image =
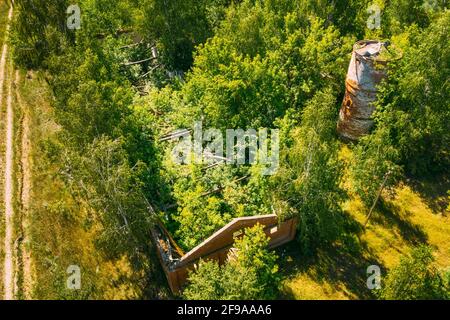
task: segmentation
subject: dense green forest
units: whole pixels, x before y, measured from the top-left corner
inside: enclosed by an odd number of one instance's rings
[[[237,256],[222,266],[212,261],[201,261],[180,297],[188,299],[270,299],[286,297],[284,287],[300,259],[302,268],[332,247],[362,262],[364,220],[356,219],[344,203],[357,198],[365,215],[375,204],[378,217],[388,208],[388,198],[409,181],[433,181],[439,186],[441,223],[449,227],[450,102],[450,14],[446,0],[375,0],[371,2],[357,0],[79,0],[80,25],[73,29],[69,22],[76,22],[76,11],[68,10],[73,0],[15,0],[10,40],[15,67],[36,72],[46,88],[55,134],[45,135],[37,142],[51,176],[42,207],[33,208],[43,228],[35,231],[35,269],[40,272],[35,281],[46,283],[33,290],[37,298],[172,298],[152,244],[149,229],[160,220],[186,253],[235,218],[276,213],[280,219],[298,218],[298,234],[286,251],[267,249],[268,239],[260,227],[249,229],[235,244]],[[181,166],[172,161],[174,143],[161,138],[179,129],[193,130],[196,121],[225,134],[227,129],[278,129],[280,134],[279,167],[274,175],[262,175],[259,165],[215,165],[193,162]],[[402,52],[402,58],[388,64],[388,80],[380,85],[372,131],[357,143],[341,141],[335,128],[345,91],[345,81],[354,42],[364,39],[388,41]],[[383,269],[388,273],[382,289],[367,293],[353,292],[355,298],[406,299],[450,299],[450,248],[421,241],[412,243],[397,262]],[[81,291],[65,290],[66,264],[79,261],[85,267]],[[63,230],[53,242],[48,236],[52,229]],[[372,28],[369,21],[380,18],[379,28]],[[380,186],[384,187],[382,199],[376,202]],[[343,161],[345,151],[351,155],[351,161]],[[39,245],[39,236],[51,244]],[[432,251],[440,252],[437,265]],[[47,260],[57,255],[50,268]],[[381,11],[375,18],[373,5]]]

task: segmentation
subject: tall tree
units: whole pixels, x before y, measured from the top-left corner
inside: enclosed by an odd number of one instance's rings
[[[449,32],[450,12],[446,11],[436,17],[428,28],[420,31],[416,28],[411,28],[404,46],[404,54],[402,59],[392,65],[389,80],[382,88],[377,106],[377,127],[389,130],[389,141],[384,141],[388,145],[394,145],[399,152],[399,163],[405,166],[407,172],[419,175],[435,172],[445,172],[450,164],[450,156],[447,148],[450,143],[450,109],[448,104],[450,91],[448,77],[450,66],[450,47],[442,44],[449,42]]]
[[[342,168],[338,159],[338,145],[335,135],[335,128],[337,112],[336,100],[329,90],[324,92],[319,92],[306,106],[302,114],[300,127],[293,129],[291,133],[292,146],[284,149],[281,156],[281,167],[279,173],[273,178],[279,205],[285,215],[295,215],[299,217],[299,235],[303,249],[308,250],[335,239],[341,230],[343,215],[339,204],[344,198],[344,194],[340,187],[342,175]]]

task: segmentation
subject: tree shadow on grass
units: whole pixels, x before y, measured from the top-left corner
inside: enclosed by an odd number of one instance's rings
[[[450,189],[450,176],[447,174],[436,174],[436,175],[418,179],[414,178],[409,179],[410,185],[415,192],[419,193],[421,197],[425,202],[430,209],[435,213],[446,213],[446,209],[449,204],[449,196],[447,193]]]
[[[156,251],[156,247],[152,244],[150,244],[149,251],[149,257],[150,265],[149,265],[145,279],[143,280],[145,283],[143,295],[143,299],[154,300],[160,300],[175,299],[179,298],[172,293],[168,284],[163,268],[160,263]]]
[[[392,203],[388,203],[384,201],[380,201],[377,207],[377,212],[373,217],[371,223],[381,224],[387,228],[397,228],[402,238],[409,243],[413,245],[426,244],[428,239],[427,234],[423,231],[422,227],[413,223],[403,214],[400,212],[402,211],[400,207]]]
[[[302,257],[297,253],[299,248],[293,248],[296,243],[292,243],[290,248],[286,247],[286,251],[294,260],[292,264],[296,264],[295,271],[282,265],[281,268],[286,276],[298,273],[303,273],[319,284],[329,283],[336,291],[343,290],[347,291],[343,294],[350,298],[355,297],[359,299],[375,299],[374,292],[367,287],[367,268],[372,265],[378,265],[383,272],[384,268],[379,261],[359,255],[354,255],[346,252],[337,246],[332,246],[326,249],[321,249],[312,257]],[[282,296],[283,299],[294,299],[294,295],[292,291],[286,289]]]
[[[385,273],[385,269],[381,262],[376,260],[365,242],[360,240],[358,236],[362,231],[362,226],[358,223],[350,218],[348,222],[353,230],[346,230],[347,233],[342,234],[339,239],[332,244],[316,250],[314,254],[307,256],[303,255],[297,241],[294,241],[278,250],[278,254],[281,256],[280,263],[280,268],[284,277],[288,279],[293,276],[301,274],[305,274],[314,281],[320,285],[328,283],[337,291],[345,290],[344,295],[350,298],[367,299],[375,299],[375,291],[368,289],[367,284],[368,275],[367,268],[372,265],[376,265],[380,267],[381,271]],[[282,294],[281,298],[286,299],[295,299],[293,292],[288,288]],[[287,263],[287,257],[291,257],[292,261]]]

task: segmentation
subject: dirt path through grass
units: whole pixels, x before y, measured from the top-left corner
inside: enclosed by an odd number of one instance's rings
[[[6,141],[5,164],[4,196],[5,212],[5,232],[4,251],[5,255],[4,260],[4,268],[3,272],[4,278],[4,300],[10,300],[14,298],[14,272],[13,249],[12,237],[13,233],[13,218],[14,214],[13,201],[13,161],[14,157],[13,150],[14,112],[12,104],[12,80],[7,84],[6,109],[7,107],[6,126]],[[6,40],[3,46],[0,64],[0,101],[3,101],[4,93],[4,85],[6,77],[8,56],[8,46]],[[11,6],[8,17],[8,21],[11,21],[13,10]],[[7,34],[9,30],[9,22],[6,30]]]

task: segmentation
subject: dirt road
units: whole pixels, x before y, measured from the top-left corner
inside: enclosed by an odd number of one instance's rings
[[[12,82],[10,78],[7,84],[6,106],[7,110],[6,121],[6,142],[5,163],[4,194],[5,216],[4,263],[3,275],[4,277],[4,300],[10,300],[14,298],[14,271],[13,248],[12,238],[13,236],[13,218],[14,214],[13,201],[13,162],[14,158],[13,149],[14,112],[12,104]],[[0,64],[0,103],[4,102],[4,87],[7,70],[8,46],[6,41],[4,42]],[[11,21],[13,10],[11,6],[8,17],[10,22]],[[6,30],[8,35],[9,27],[9,22]]]

